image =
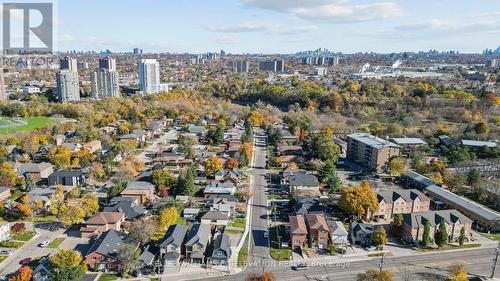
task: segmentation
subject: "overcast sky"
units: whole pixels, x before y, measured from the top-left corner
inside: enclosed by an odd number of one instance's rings
[[[463,52],[480,52],[485,48],[495,48],[500,46],[500,0],[396,0],[392,1],[374,0],[58,0],[58,50],[100,50],[109,49],[116,52],[129,51],[134,47],[143,48],[145,52],[202,52],[223,50],[233,53],[292,53],[321,47],[346,53],[370,51],[387,53],[405,51],[436,50],[457,50]]]

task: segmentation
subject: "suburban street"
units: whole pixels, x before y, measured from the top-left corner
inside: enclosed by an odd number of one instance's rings
[[[254,161],[252,169],[249,170],[249,174],[253,177],[253,191],[254,195],[251,204],[251,232],[250,249],[249,254],[250,258],[249,262],[258,262],[269,257],[269,239],[264,237],[264,232],[267,231],[267,198],[265,192],[266,180],[264,176],[268,172],[265,168],[267,151],[266,136],[255,132],[255,138]]]
[[[420,280],[427,277],[448,275],[448,267],[456,263],[463,264],[472,276],[490,276],[493,262],[494,248],[480,248],[467,250],[440,252],[429,253],[409,256],[405,257],[386,257],[384,260],[384,270],[391,270],[394,274],[395,280]],[[269,262],[262,264],[257,263],[248,267],[242,272],[236,275],[228,276],[224,276],[205,280],[243,280],[246,276],[264,271],[274,272],[278,280],[355,280],[357,274],[364,272],[369,269],[378,268],[381,260],[379,256],[376,258],[366,258],[357,261],[349,258],[337,259],[330,263],[328,259],[313,261],[317,264],[310,263],[308,269],[301,271],[295,271],[291,269],[290,263]],[[495,277],[498,279],[500,272],[497,265],[496,273]]]
[[[158,152],[166,143],[170,143],[177,138],[177,130],[173,129],[165,133],[162,133],[160,138],[154,140],[152,144],[140,154],[137,156],[140,161],[145,163],[150,162],[151,158],[150,156]]]

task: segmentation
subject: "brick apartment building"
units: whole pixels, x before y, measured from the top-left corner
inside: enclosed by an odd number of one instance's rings
[[[347,136],[348,138],[347,153],[347,159],[362,165],[369,169],[374,171],[381,170],[391,157],[400,155],[400,150],[399,146],[391,142],[381,139],[381,138],[364,133],[355,133]]]

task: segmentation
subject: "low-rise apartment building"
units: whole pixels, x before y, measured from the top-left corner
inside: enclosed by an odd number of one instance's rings
[[[364,133],[355,133],[347,136],[348,140],[347,153],[347,159],[362,165],[371,170],[381,170],[392,156],[400,156],[400,149],[398,145],[375,136]]]

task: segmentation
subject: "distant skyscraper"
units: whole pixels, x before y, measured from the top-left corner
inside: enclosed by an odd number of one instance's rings
[[[4,75],[3,68],[0,67],[0,101],[5,101],[7,99],[6,94],[5,84],[4,79]]]
[[[331,66],[338,66],[339,64],[339,57],[337,56],[333,57],[330,57],[328,60],[328,64]]]
[[[213,52],[209,52],[208,54],[207,52],[207,59],[210,60],[216,60],[218,57],[218,53]]]
[[[69,57],[65,57],[61,59],[60,60],[60,70],[69,70],[75,72],[77,72],[78,68],[77,60],[74,58]]]
[[[247,73],[249,70],[249,61],[245,60],[237,60],[235,61],[229,61],[227,64],[228,68],[229,68],[233,71],[239,73]]]
[[[139,71],[139,89],[145,94],[151,94],[158,93],[160,89],[160,69],[159,62],[154,59],[142,59],[138,65]]]
[[[94,98],[118,97],[120,96],[119,87],[119,76],[117,71],[104,68],[100,68],[93,71],[91,75],[91,80],[92,94]]]
[[[104,57],[106,58],[99,59],[99,68],[103,69],[107,69],[112,71],[116,71],[116,61],[114,58],[108,57]]]
[[[284,60],[270,60],[268,61],[264,61],[260,62],[259,67],[260,70],[263,71],[280,72],[284,72],[284,64],[285,66]]]
[[[134,48],[133,50],[133,54],[135,55],[139,55],[143,54],[143,50],[139,48]]]
[[[76,71],[72,71],[65,69],[59,72],[56,77],[58,97],[60,102],[78,101],[80,100],[79,83],[78,74]]]

